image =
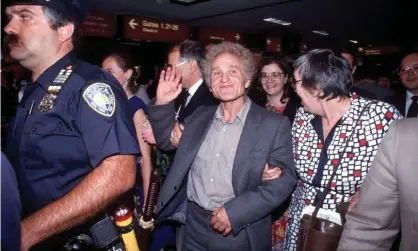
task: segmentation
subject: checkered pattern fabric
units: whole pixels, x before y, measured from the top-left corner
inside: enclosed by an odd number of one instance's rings
[[[303,209],[308,205],[313,204],[317,193],[323,191],[330,178],[334,167],[339,166],[333,182],[331,191],[326,197],[322,208],[326,209],[335,210],[337,203],[348,200],[349,196],[359,190],[377,151],[381,140],[388,130],[391,123],[395,120],[402,118],[399,112],[392,106],[383,102],[373,102],[362,117],[357,127],[353,130],[354,124],[360,114],[362,109],[372,101],[360,97],[354,93],[351,97],[351,106],[335,129],[332,141],[327,150],[328,160],[324,169],[320,187],[315,187],[311,185],[318,170],[321,150],[324,146],[310,122],[315,116],[300,108],[296,115],[292,130],[295,167],[299,178],[297,187],[292,196],[289,212],[285,242],[281,250],[286,251],[294,251],[296,247],[296,242]],[[339,154],[343,150],[346,138],[350,139],[347,143],[347,147],[339,164]],[[353,132],[353,138],[349,138]]]

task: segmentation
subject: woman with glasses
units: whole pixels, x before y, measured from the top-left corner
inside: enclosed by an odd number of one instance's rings
[[[319,204],[322,209],[335,211],[338,203],[352,201],[350,207],[354,205],[359,190],[377,151],[381,140],[388,130],[391,123],[402,117],[394,107],[381,101],[373,101],[360,97],[356,94],[348,92],[353,82],[349,63],[340,57],[335,56],[330,50],[313,50],[298,58],[294,64],[294,87],[303,104],[296,114],[292,129],[293,147],[295,168],[298,175],[298,183],[292,197],[288,212],[288,223],[285,236],[285,241],[280,250],[292,251],[296,250],[296,244],[303,210],[317,205],[325,195],[324,203]],[[335,168],[337,173],[331,182],[331,189],[328,194],[324,194],[324,190],[330,179]]]
[[[293,90],[291,84],[292,74],[293,72],[289,63],[282,58],[277,56],[267,56],[262,59],[260,65],[259,79],[262,87],[266,94],[266,109],[287,116],[292,124],[294,119],[296,112],[300,104],[300,102]],[[278,250],[284,241],[284,236],[286,228],[287,214],[286,210],[289,205],[289,201],[288,201],[274,211],[273,216],[273,231],[272,242],[273,250]]]
[[[293,122],[297,109],[300,105],[300,101],[299,99],[293,90],[291,85],[292,75],[293,72],[291,67],[285,59],[277,56],[269,56],[262,59],[260,66],[260,72],[259,77],[262,87],[266,94],[267,98],[266,107],[267,109],[284,115],[288,117],[291,123]]]

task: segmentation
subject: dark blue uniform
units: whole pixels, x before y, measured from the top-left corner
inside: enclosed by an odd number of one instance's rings
[[[1,250],[6,251],[13,251],[20,250],[21,244],[20,213],[21,207],[17,185],[15,174],[12,167],[6,157],[1,152],[1,206],[2,204],[1,213]]]
[[[24,218],[65,195],[78,184],[107,157],[118,154],[139,154],[139,148],[135,130],[126,95],[120,84],[111,75],[97,67],[76,59],[74,55],[70,53],[62,58],[44,72],[36,81],[27,87],[13,123],[6,148],[6,154],[15,169],[18,180]],[[73,65],[75,68],[58,95],[51,110],[42,112],[39,105],[46,94],[50,83],[66,65]]]

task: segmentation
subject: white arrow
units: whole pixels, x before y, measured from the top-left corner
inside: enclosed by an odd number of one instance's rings
[[[240,36],[241,35],[237,34],[236,33],[235,38],[237,41],[240,40]]]
[[[135,19],[131,19],[129,22],[130,27],[133,29],[135,29],[135,26],[139,25],[135,22]]]
[[[271,40],[269,39],[267,39],[267,44],[270,44],[271,42]]]

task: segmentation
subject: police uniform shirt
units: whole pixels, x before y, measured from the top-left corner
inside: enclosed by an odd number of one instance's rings
[[[6,153],[16,170],[22,203],[23,216],[27,216],[65,195],[72,189],[107,157],[116,154],[139,154],[139,149],[136,134],[126,95],[121,86],[113,76],[97,67],[76,59],[74,55],[70,53],[62,58],[44,72],[36,81],[27,87],[10,132]],[[55,79],[59,72],[70,64],[75,66],[74,70],[60,91],[51,110],[42,112],[38,105],[46,94],[50,83]]]

